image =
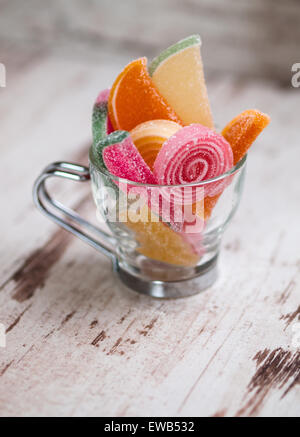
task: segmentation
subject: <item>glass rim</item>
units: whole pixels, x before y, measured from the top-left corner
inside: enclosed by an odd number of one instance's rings
[[[95,163],[93,154],[92,145],[89,151],[89,164],[92,165],[95,170],[99,173],[111,179],[120,183],[130,185],[136,187],[136,186],[145,187],[149,187],[164,188],[162,187],[174,188],[199,186],[203,186],[209,184],[213,182],[219,181],[227,177],[232,175],[242,168],[245,164],[247,159],[247,154],[234,166],[226,172],[220,175],[213,178],[204,180],[199,182],[195,182],[183,184],[171,185],[152,184],[148,184],[137,182],[116,176],[111,173],[105,169],[100,169],[98,165]]]

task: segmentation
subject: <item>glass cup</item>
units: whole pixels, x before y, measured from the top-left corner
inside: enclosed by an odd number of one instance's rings
[[[107,256],[112,260],[113,270],[120,283],[132,290],[158,298],[173,298],[193,295],[210,287],[217,279],[217,264],[222,236],[238,206],[242,191],[246,165],[246,156],[229,171],[218,177],[198,183],[187,184],[183,186],[166,186],[141,184],[113,176],[98,166],[91,148],[89,156],[89,168],[74,163],[58,162],[49,165],[35,182],[33,193],[34,200],[39,209],[55,222]],[[110,231],[108,233],[82,218],[78,214],[51,198],[45,186],[45,180],[54,176],[80,181],[90,181],[99,220],[105,221]]]

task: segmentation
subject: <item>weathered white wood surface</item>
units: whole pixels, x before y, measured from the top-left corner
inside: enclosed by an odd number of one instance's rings
[[[87,148],[90,141],[90,112],[92,103],[99,90],[109,85],[119,70],[130,59],[125,55],[116,58],[107,56],[96,62],[87,58],[85,63],[35,47],[10,50],[9,44],[0,54],[7,67],[7,88],[0,90],[1,199],[0,304],[0,321],[7,329],[7,346],[0,349],[0,416],[135,415],[257,416],[300,416],[300,354],[295,329],[300,310],[299,201],[299,109],[300,89],[280,89],[268,82],[248,82],[226,79],[209,81],[209,90],[216,119],[221,126],[243,109],[255,106],[272,115],[272,123],[251,152],[244,195],[238,212],[224,238],[219,280],[210,290],[186,300],[158,301],[121,290],[114,281],[109,262],[103,256],[53,225],[34,209],[31,198],[32,183],[41,169],[51,161],[62,159],[87,163]],[[54,184],[55,193],[71,205],[78,205],[81,213],[95,221],[95,212],[88,187],[65,182]]]

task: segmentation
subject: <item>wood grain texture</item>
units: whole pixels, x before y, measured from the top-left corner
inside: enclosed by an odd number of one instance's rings
[[[219,280],[209,291],[184,300],[158,301],[126,291],[114,279],[109,261],[100,254],[56,227],[39,214],[32,204],[31,190],[34,179],[48,162],[63,159],[87,163],[87,147],[90,141],[90,115],[92,103],[99,90],[108,86],[128,57],[128,53],[120,53],[119,57],[106,55],[102,63],[85,56],[80,61],[72,56],[63,56],[44,47],[15,45],[2,51],[9,72],[7,89],[0,89],[0,142],[2,162],[0,193],[4,207],[1,211],[0,290],[0,321],[7,330],[7,348],[0,348],[0,416],[77,416],[186,415],[207,416],[299,416],[299,349],[295,345],[293,328],[299,317],[300,265],[299,248],[299,185],[298,180],[299,146],[298,129],[299,89],[286,90],[268,82],[210,78],[208,89],[217,122],[220,127],[244,108],[257,107],[271,115],[272,123],[251,151],[244,195],[238,212],[224,236]],[[88,184],[54,182],[52,188],[63,201],[78,208],[85,217],[96,220]],[[0,7],[9,7],[9,2],[2,2]]]

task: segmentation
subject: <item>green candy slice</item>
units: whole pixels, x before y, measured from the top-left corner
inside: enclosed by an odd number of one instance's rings
[[[92,117],[92,125],[93,143],[96,144],[107,135],[107,127],[108,107],[107,102],[100,102],[102,103],[97,103],[94,105]]]

